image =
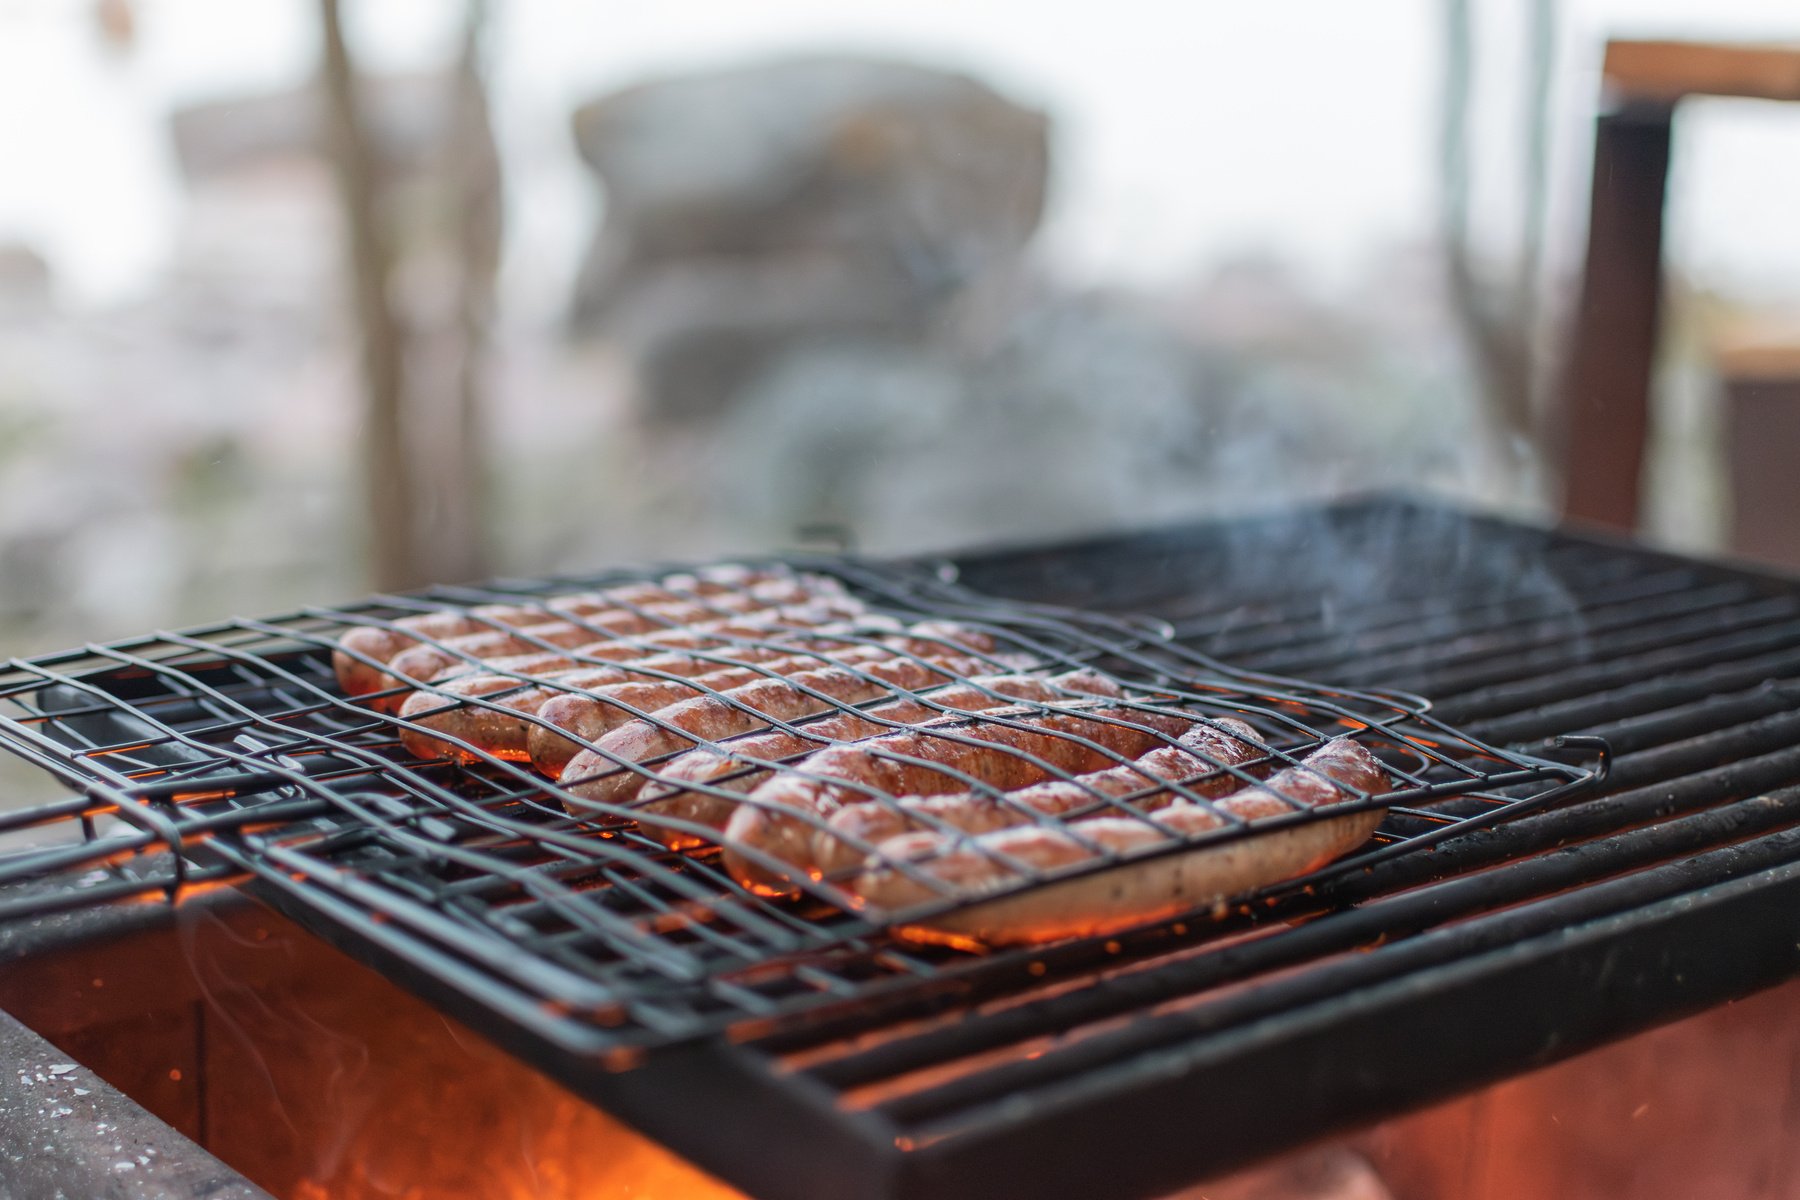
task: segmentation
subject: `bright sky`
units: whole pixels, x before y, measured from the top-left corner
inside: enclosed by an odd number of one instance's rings
[[[685,0],[659,5],[597,5],[588,0],[509,0],[496,4],[496,98],[514,190],[511,275],[545,283],[557,294],[594,211],[592,194],[568,150],[567,114],[579,101],[643,75],[789,49],[843,49],[894,54],[965,67],[1056,117],[1059,178],[1045,249],[1062,270],[1080,279],[1150,283],[1184,276],[1224,257],[1273,247],[1325,282],[1345,276],[1393,240],[1427,237],[1433,226],[1441,6],[1433,0],[1278,0],[1260,5],[926,0],[845,5],[839,0]],[[291,84],[311,69],[315,51],[312,0],[141,0],[138,52],[118,60],[96,44],[86,0],[0,0],[0,240],[23,237],[50,258],[70,302],[106,302],[143,290],[167,253],[182,201],[162,131],[169,107],[182,101]],[[1682,267],[1741,290],[1800,291],[1800,229],[1789,215],[1800,202],[1800,105],[1705,102],[1679,132],[1672,249]],[[1583,0],[1566,5],[1556,131],[1560,223],[1579,228],[1598,44],[1607,33],[1800,39],[1800,7],[1791,0]],[[459,4],[446,0],[349,3],[370,62],[382,67],[428,67],[444,60]],[[1520,67],[1512,21],[1524,5],[1483,4],[1485,136],[1478,196],[1504,195],[1513,146],[1504,124]]]

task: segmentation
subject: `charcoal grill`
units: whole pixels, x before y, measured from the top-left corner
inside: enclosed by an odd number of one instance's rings
[[[530,954],[484,958],[463,931],[495,922],[490,873],[451,870],[426,845],[459,843],[480,814],[541,804],[541,785],[514,765],[406,765],[377,751],[392,723],[350,712],[322,686],[324,638],[342,622],[442,601],[487,601],[496,588],[319,611],[20,663],[5,684],[29,753],[79,790],[68,802],[9,823],[93,827],[129,787],[133,824],[103,844],[110,866],[74,887],[44,888],[46,870],[93,866],[97,845],[84,839],[10,863],[12,916],[237,881],[718,1175],[767,1196],[1150,1194],[1292,1144],[1570,1054],[1795,974],[1800,761],[1792,679],[1800,665],[1800,593],[1789,580],[1385,499],[1286,516],[962,559],[955,588],[924,566],[839,568],[890,604],[987,623],[1063,662],[1104,662],[1200,705],[1263,706],[1308,728],[1349,719],[1391,750],[1455,746],[1457,754],[1400,761],[1400,793],[1380,844],[1336,867],[1219,912],[1188,915],[1111,937],[981,955],[909,946],[819,895],[763,917],[772,949],[751,979],[708,973],[673,990],[628,956],[609,959],[606,1005],[544,1005],[582,964],[565,929],[520,923],[509,931]],[[646,888],[621,859],[584,860],[579,869],[644,904]],[[271,827],[304,836],[304,850],[270,857],[254,838]],[[390,919],[407,892],[450,928]],[[682,878],[720,886],[703,861]],[[370,847],[389,856],[371,877]]]

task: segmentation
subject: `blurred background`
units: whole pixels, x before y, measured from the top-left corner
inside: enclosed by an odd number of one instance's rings
[[[884,553],[1038,538],[1264,508],[1373,488],[1414,487],[1531,515],[1557,511],[1554,398],[1585,242],[1602,49],[1610,36],[1800,39],[1792,0],[1396,0],[1219,6],[932,0],[846,5],[810,0],[610,6],[555,0],[0,0],[0,636],[11,654],[440,580],[826,544]],[[1669,191],[1666,294],[1643,530],[1682,548],[1722,548],[1728,523],[1719,346],[1800,332],[1800,103],[1684,100]]]

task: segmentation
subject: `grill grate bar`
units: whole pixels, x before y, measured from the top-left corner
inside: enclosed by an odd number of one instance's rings
[[[1800,677],[1800,651],[1782,651],[1771,655],[1668,674],[1576,696],[1566,700],[1469,724],[1479,736],[1505,744],[1521,744],[1550,737],[1568,729],[1590,727],[1596,723],[1657,714],[1669,705],[1706,701],[1711,697],[1772,681]]]
[[[1754,687],[1735,692],[1718,693],[1701,700],[1671,705],[1649,714],[1622,718],[1579,729],[1577,733],[1602,737],[1618,757],[1685,738],[1702,736],[1758,718],[1792,711],[1800,701],[1800,679],[1768,679]]]
[[[1697,640],[1673,648],[1650,651],[1614,661],[1572,667],[1565,670],[1545,672],[1533,680],[1479,689],[1442,702],[1437,709],[1442,719],[1462,722],[1513,714],[1563,699],[1582,690],[1599,691],[1625,684],[1656,679],[1666,673],[1732,661],[1753,659],[1800,647],[1800,626],[1790,620]]]
[[[1382,637],[1372,639],[1364,630],[1347,639],[1342,631],[1323,633],[1316,646],[1285,649],[1255,656],[1262,669],[1314,675],[1350,668],[1358,677],[1373,678],[1451,664],[1476,664],[1493,658],[1499,650],[1573,647],[1583,652],[1593,634],[1758,598],[1753,586],[1737,580],[1700,587],[1692,572],[1670,571],[1580,595],[1578,602],[1565,598],[1497,602],[1490,606],[1493,618],[1486,621],[1487,609],[1446,611],[1435,620],[1399,619],[1382,627]]]
[[[1228,610],[1225,621],[1197,621],[1163,613],[1183,641],[1202,642],[1222,658],[1276,660],[1278,669],[1302,672],[1343,660],[1345,651],[1376,654],[1405,647],[1416,639],[1490,633],[1570,616],[1575,606],[1569,593],[1579,595],[1586,606],[1654,601],[1692,591],[1699,581],[1692,569],[1676,568],[1647,574],[1612,559],[1585,563],[1577,560],[1568,565],[1567,585],[1523,595],[1501,593],[1487,582],[1436,589],[1422,579],[1414,592],[1365,596],[1306,595],[1278,606],[1252,624],[1245,624],[1240,610]],[[1726,585],[1743,588],[1741,580]]]
[[[1448,880],[1459,880],[1477,892],[1489,874],[1472,874],[1510,863],[1539,861],[1535,856],[1566,845],[1610,837],[1664,817],[1800,783],[1800,754],[1786,726],[1758,723],[1745,729],[1733,753],[1742,756],[1710,770],[1680,774],[1690,766],[1664,753],[1622,757],[1612,765],[1610,785],[1645,759],[1662,768],[1649,782],[1539,815],[1522,817],[1503,826],[1439,844],[1430,855],[1407,856],[1320,884],[1311,894],[1294,894],[1277,903],[1241,908],[1213,925],[1217,938],[1233,939],[1335,907],[1361,903]],[[1282,932],[1264,951],[1237,948],[1233,958],[1215,960],[1219,951],[1196,957],[1183,972],[1163,970],[1135,986],[1156,990],[1121,993],[1143,1007],[1283,967],[1291,930]],[[1003,1029],[1027,1028],[1038,1034],[1064,1029],[1084,1002],[1112,1003],[1103,986],[1095,1000],[1080,990],[1054,999],[1048,1008],[1010,1007],[993,1018],[956,1009],[956,1036],[970,1046],[1009,1042],[1014,1036],[988,1035],[988,1019],[1001,1020]],[[923,1034],[917,1044],[903,1050],[893,1043],[876,1051],[875,1065],[854,1067],[855,1075],[821,1074],[829,1082],[845,1086],[957,1056]],[[767,1044],[771,1052],[790,1054],[833,1041],[843,1033],[825,1024]],[[1088,965],[1103,977],[1125,969],[1129,959],[1115,955]],[[960,1000],[968,1004],[1005,993],[1001,991],[966,994]],[[890,1014],[890,1020],[923,1019],[924,1009]],[[1161,959],[1171,948],[1150,944],[1147,951]],[[1010,990],[1030,989],[1029,980],[1011,979]],[[1276,956],[1265,963],[1254,957],[1265,952]],[[1691,752],[1695,747],[1678,744],[1673,750]],[[1373,918],[1371,929],[1389,929]],[[1057,973],[1068,978],[1068,964]]]
[[[1511,929],[1521,912],[1512,906],[1583,884],[1582,896],[1599,892],[1599,880],[1673,861],[1682,869],[1648,883],[1646,890],[1629,889],[1632,905],[1659,899],[1691,881],[1695,868],[1689,856],[1711,848],[1717,862],[1732,862],[1731,872],[1705,872],[1717,881],[1799,859],[1800,789],[1791,789],[1666,822],[1643,836],[1611,838],[1514,863],[1483,875],[1454,880],[1323,918],[1276,938],[1264,938],[1219,950],[1228,972],[1217,973],[1192,993],[1264,974],[1273,969],[1379,943],[1398,949],[1398,942],[1437,930],[1446,935],[1438,945],[1479,938],[1477,930],[1452,923],[1506,908]],[[874,1106],[899,1125],[917,1124],[952,1111],[1042,1086],[1044,1081],[1080,1075],[1085,1068],[1116,1062],[1192,1034],[1197,1026],[1241,1025],[1294,1004],[1292,994],[1273,996],[1251,989],[1180,1011],[1108,1028],[936,1088],[902,1094]],[[1552,897],[1532,920],[1533,929],[1546,932],[1568,922],[1570,915]],[[1737,843],[1778,828],[1786,835],[1764,841],[1747,860]],[[1330,996],[1332,980],[1315,973],[1303,984],[1314,996]],[[1090,1014],[1064,1011],[1059,1024],[1066,1031],[1095,1020]],[[1010,1043],[970,1038],[966,1044],[983,1054]],[[1610,896],[1605,904],[1585,908],[1584,917],[1611,911]],[[1280,980],[1262,986],[1271,992],[1288,990],[1293,982]],[[1305,953],[1290,942],[1308,942]],[[1255,965],[1232,960],[1261,958]]]
[[[1386,540],[1373,532],[1365,511],[1352,515],[1342,530],[1311,538],[1284,519],[1242,522],[1242,540],[1219,540],[1220,526],[1173,535],[1162,546],[1154,533],[1056,547],[1054,562],[1039,550],[987,554],[964,564],[963,580],[978,590],[1024,595],[1090,609],[1152,613],[1179,624],[1184,638],[1208,638],[1230,629],[1255,630],[1261,622],[1276,632],[1284,621],[1300,632],[1308,621],[1336,618],[1340,633],[1385,606],[1412,605],[1414,613],[1442,604],[1477,605],[1510,582],[1539,576],[1559,582],[1544,593],[1567,592],[1564,580],[1600,582],[1645,573],[1642,561],[1624,563],[1554,537],[1508,526],[1502,538],[1478,533],[1479,545],[1446,546],[1434,540],[1441,534],[1411,524]],[[1145,572],[1135,579],[1094,572],[1118,562],[1123,551]],[[1693,571],[1694,563],[1671,559],[1657,566]],[[1389,569],[1429,564],[1428,572]]]
[[[1618,630],[1596,634],[1592,625],[1581,630],[1574,657],[1579,662],[1596,665],[1630,660],[1647,651],[1667,652],[1700,640],[1738,631],[1749,632],[1790,620],[1800,609],[1800,602],[1776,596],[1733,606],[1717,606],[1666,620],[1646,620]],[[1422,670],[1416,668],[1407,675],[1435,695],[1461,695],[1521,680],[1534,680],[1570,661],[1569,646],[1521,644],[1510,654],[1501,649],[1476,657],[1460,667],[1434,664]],[[1391,679],[1403,673],[1394,671],[1371,672],[1366,676],[1356,671],[1361,686],[1371,686],[1377,677]]]
[[[1733,724],[1613,759],[1607,780],[1610,787],[1623,789],[1680,779],[1714,767],[1742,762],[1774,748],[1800,744],[1800,713],[1790,708],[1761,716],[1744,724]]]
[[[1310,971],[1219,999],[1207,1008],[1139,1018],[1120,1030],[1099,1033],[1069,1048],[992,1067],[939,1088],[880,1104],[875,1110],[904,1127],[917,1142],[927,1143],[1000,1120],[1011,1098],[1032,1094],[1038,1104],[1055,1104],[1057,1092],[1090,1097],[1121,1071],[1149,1068],[1149,1058],[1159,1050],[1229,1026],[1241,1026],[1270,1011],[1293,1011],[1440,963],[1468,957],[1688,892],[1704,883],[1717,885],[1800,860],[1800,830],[1789,828],[1749,841],[1735,841],[1773,819],[1789,823],[1800,816],[1800,805],[1792,794],[1779,798],[1780,817],[1770,818],[1771,803],[1757,804],[1743,812],[1707,813],[1659,827],[1657,841],[1671,858],[1727,838],[1730,844],[1617,878],[1591,883],[1590,866],[1628,867],[1641,858],[1635,846],[1622,840],[1599,844],[1571,870],[1568,856],[1547,856],[1511,869],[1521,873],[1520,897],[1532,894],[1521,878],[1535,875],[1538,895],[1577,883],[1587,884],[1568,896],[1530,903],[1369,951],[1326,962]],[[1323,921],[1297,932],[1311,934]]]

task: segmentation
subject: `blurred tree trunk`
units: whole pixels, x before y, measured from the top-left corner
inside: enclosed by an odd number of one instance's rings
[[[487,0],[468,0],[461,51],[454,72],[451,94],[453,109],[446,175],[451,201],[451,240],[458,267],[458,294],[454,319],[457,360],[454,393],[453,445],[447,471],[461,532],[461,560],[453,565],[458,578],[474,578],[487,572],[483,523],[489,500],[485,465],[483,416],[490,328],[493,317],[503,227],[501,174],[486,88],[482,55],[488,16]]]
[[[365,408],[363,435],[363,481],[369,527],[370,580],[377,589],[391,590],[425,583],[428,575],[420,551],[419,516],[404,428],[406,335],[389,295],[394,259],[381,216],[379,164],[359,108],[357,77],[344,36],[338,0],[320,0],[323,52],[323,88],[327,105],[332,152],[342,200],[348,263],[360,336]]]
[[[448,77],[446,135],[425,181],[403,187],[371,133],[370,114],[360,102],[357,71],[341,25],[340,0],[320,0],[324,40],[324,77],[362,348],[365,412],[363,471],[370,526],[370,574],[377,588],[396,589],[433,581],[472,579],[486,573],[482,524],[486,510],[482,415],[488,341],[501,247],[501,176],[491,123],[481,54],[489,10],[486,0],[468,0],[460,54]],[[394,287],[401,266],[451,281],[447,288]],[[395,224],[399,210],[407,214],[406,239]]]
[[[1440,131],[1443,222],[1450,299],[1471,349],[1489,411],[1497,430],[1530,450],[1541,446],[1543,414],[1539,401],[1542,360],[1538,301],[1548,194],[1548,99],[1555,48],[1555,8],[1553,0],[1531,0],[1527,9],[1529,73],[1523,93],[1520,242],[1509,279],[1497,284],[1481,278],[1471,221],[1471,104],[1476,66],[1472,0],[1446,0],[1445,84]]]

